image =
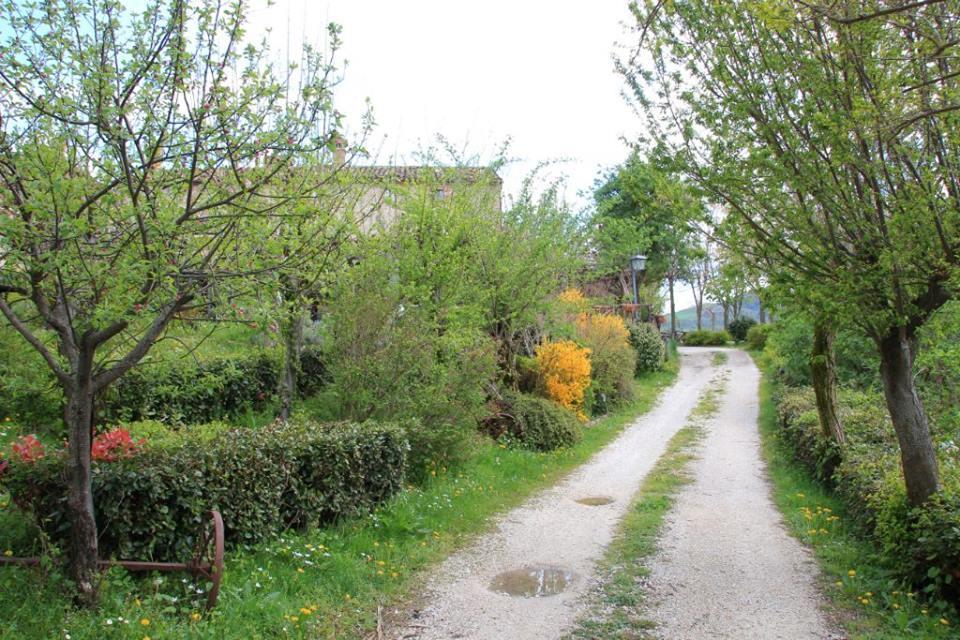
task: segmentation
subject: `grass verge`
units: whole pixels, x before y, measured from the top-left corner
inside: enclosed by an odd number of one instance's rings
[[[843,503],[820,484],[793,458],[788,446],[778,437],[776,409],[774,398],[775,382],[765,373],[760,387],[760,425],[763,453],[772,483],[774,500],[793,535],[814,551],[823,575],[823,590],[831,602],[830,612],[849,634],[849,639],[878,640],[957,638],[957,623],[946,604],[924,602],[922,595],[911,591],[892,576],[875,544],[861,536],[857,527],[847,515]]]
[[[666,370],[636,381],[636,401],[585,429],[583,441],[570,449],[544,454],[484,444],[473,459],[455,472],[442,471],[425,487],[408,489],[370,516],[303,533],[290,533],[270,543],[229,553],[218,607],[210,613],[202,612],[190,596],[188,574],[157,574],[141,581],[118,569],[108,573],[104,582],[102,608],[95,613],[72,607],[66,581],[53,572],[42,578],[36,571],[0,566],[0,638],[140,639],[145,638],[357,638],[375,627],[378,607],[405,597],[420,583],[423,572],[487,528],[493,515],[513,507],[537,491],[554,483],[615,438],[635,417],[651,408],[660,392],[676,378],[675,360]],[[10,507],[0,509],[0,553],[17,543],[24,519]]]
[[[672,437],[665,452],[645,479],[599,566],[600,587],[591,598],[588,613],[578,621],[574,630],[567,635],[568,640],[610,640],[626,638],[641,639],[654,625],[644,616],[645,580],[649,572],[645,561],[655,553],[660,530],[679,490],[692,479],[686,468],[695,457],[694,446],[703,438],[703,422],[717,411],[723,386],[723,378],[715,381],[700,399],[687,424]]]

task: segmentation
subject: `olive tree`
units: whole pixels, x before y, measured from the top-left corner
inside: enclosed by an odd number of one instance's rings
[[[326,154],[331,141],[318,133],[325,119],[334,116],[330,95],[335,76],[330,57],[307,50],[297,70],[274,67],[267,47],[245,42],[246,3],[241,0],[152,0],[139,13],[129,13],[120,0],[3,0],[0,9],[0,187],[0,313],[51,368],[64,394],[67,432],[67,508],[71,525],[68,557],[81,601],[91,605],[97,602],[98,543],[90,476],[95,398],[138,363],[177,318],[203,304],[217,282],[235,281],[281,269],[294,257],[313,249],[313,238],[303,237],[283,255],[261,249],[262,241],[288,220],[291,202],[309,198],[322,174],[290,170]]]
[[[830,3],[766,0],[762,2],[689,0],[634,3],[640,47],[621,67],[647,117],[652,141],[672,148],[689,176],[739,220],[758,263],[764,265],[770,281],[805,307],[859,326],[877,345],[887,406],[899,441],[907,494],[913,504],[921,503],[939,488],[938,467],[926,416],[912,379],[917,331],[937,309],[953,297],[960,258],[960,74],[955,53],[960,17],[955,2],[929,1],[903,4],[876,0]]]

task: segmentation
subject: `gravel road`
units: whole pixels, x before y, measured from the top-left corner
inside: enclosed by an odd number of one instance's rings
[[[658,405],[631,425],[612,443],[559,484],[539,494],[501,518],[491,532],[479,538],[474,544],[451,556],[434,573],[419,601],[427,603],[421,612],[409,612],[411,619],[404,626],[387,631],[393,639],[555,640],[571,627],[583,605],[581,597],[589,586],[596,566],[640,483],[662,453],[668,440],[681,428],[713,374],[712,353],[704,350],[684,351],[678,380],[662,394]],[[547,597],[514,597],[489,589],[494,578],[503,572],[537,566],[555,569],[571,581],[561,593]],[[581,505],[575,500],[598,496],[614,498],[611,504],[596,506]]]
[[[700,458],[691,466],[696,480],[682,490],[661,535],[661,549],[652,561],[650,617],[661,624],[655,632],[666,640],[835,638],[821,612],[815,584],[817,570],[803,547],[786,533],[771,499],[760,454],[757,427],[759,373],[746,353],[730,350],[727,364],[712,365],[713,349],[681,349],[682,365],[678,380],[662,394],[660,402],[590,461],[560,483],[498,519],[494,530],[440,564],[418,599],[422,610],[402,612],[397,618],[405,621],[386,633],[393,640],[409,639],[424,640],[556,640],[564,635],[588,606],[584,596],[595,580],[595,568],[641,482],[663,452],[669,439],[685,424],[700,395],[720,368],[729,372],[719,410],[708,422]],[[534,574],[533,589],[570,582],[557,594],[545,597],[517,597],[496,591],[495,587],[523,582],[530,567],[554,570],[554,574]],[[589,506],[578,503],[578,499],[603,496],[614,499],[609,505]]]
[[[807,550],[786,532],[771,498],[762,460],[757,426],[759,373],[747,353],[730,351],[727,367],[731,372],[719,411],[708,423],[700,457],[691,467],[695,480],[681,491],[661,533],[660,550],[651,563],[650,617],[659,624],[657,635],[667,640],[725,639],[730,638],[794,639],[837,638],[820,610],[818,593],[815,585],[817,570]]]

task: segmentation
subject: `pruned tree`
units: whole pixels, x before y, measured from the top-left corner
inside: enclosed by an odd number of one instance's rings
[[[208,304],[207,295],[220,282],[236,282],[282,269],[312,252],[315,238],[304,237],[283,256],[262,249],[254,239],[270,238],[289,218],[290,204],[310,198],[324,174],[309,170],[309,163],[327,153],[330,141],[319,133],[322,120],[333,113],[331,98],[334,69],[329,59],[307,49],[296,72],[274,67],[267,48],[244,42],[247,6],[242,0],[152,0],[134,15],[118,0],[48,0],[41,2],[2,1],[2,38],[0,54],[0,313],[51,368],[64,394],[68,444],[66,504],[71,525],[68,557],[81,601],[93,606],[98,596],[98,546],[91,473],[91,444],[95,423],[95,398],[135,366],[181,314]]]
[[[887,406],[899,441],[907,494],[912,504],[920,504],[939,488],[937,461],[925,413],[913,381],[916,334],[935,310],[952,298],[960,261],[960,73],[954,53],[960,21],[955,1],[897,3],[868,0],[830,4],[781,0],[757,2],[691,0],[686,2],[646,2],[634,6],[642,42],[637,54],[621,66],[648,118],[653,143],[673,147],[688,176],[740,221],[751,242],[749,259],[764,267],[772,284],[789,293],[802,307],[821,309],[827,317],[858,325],[877,345]]]

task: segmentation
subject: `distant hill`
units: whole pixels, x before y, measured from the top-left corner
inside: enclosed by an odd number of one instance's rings
[[[702,329],[723,329],[723,311],[721,305],[705,302],[702,317]],[[690,331],[696,329],[696,310],[694,306],[677,311],[677,328],[681,331]],[[745,300],[740,314],[758,321],[760,306],[757,296],[750,294]],[[669,327],[670,318],[667,310],[667,322],[665,327]]]

